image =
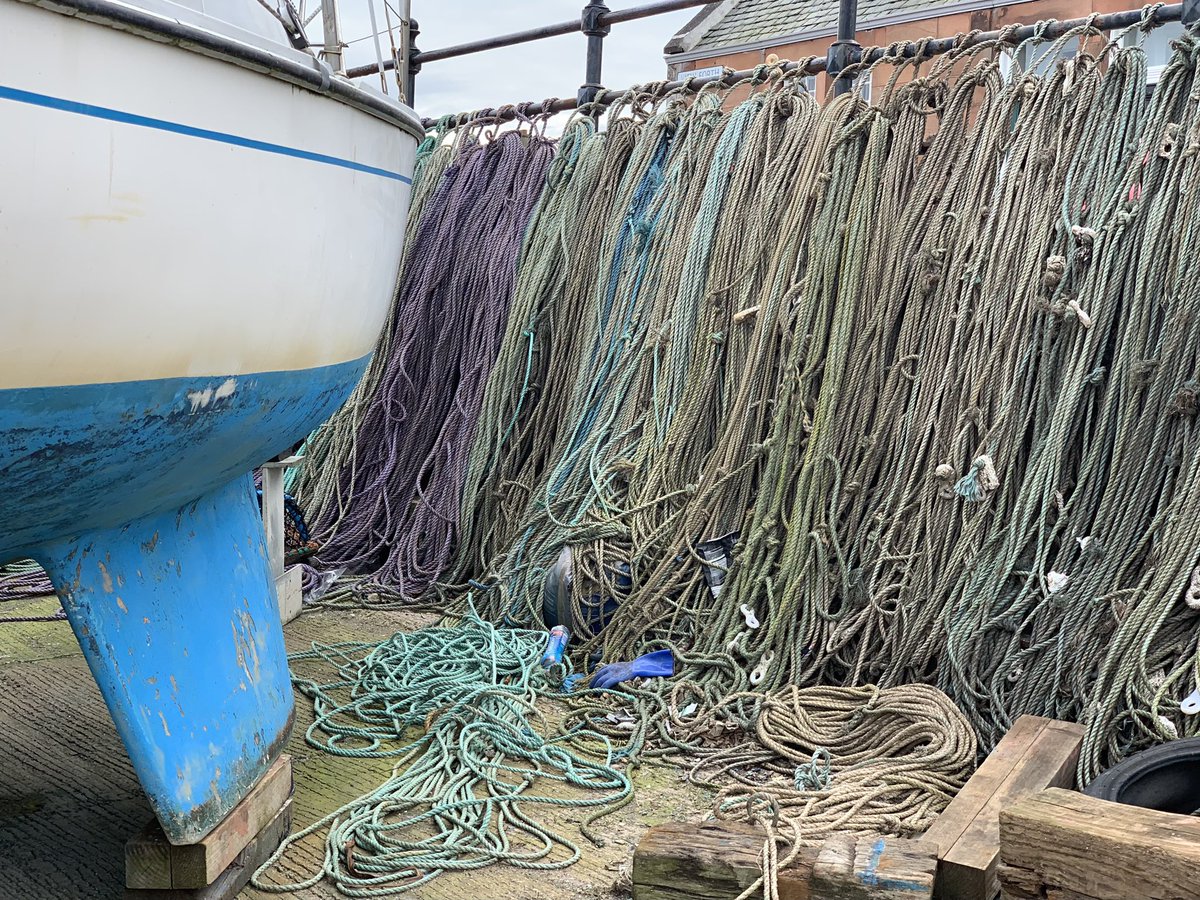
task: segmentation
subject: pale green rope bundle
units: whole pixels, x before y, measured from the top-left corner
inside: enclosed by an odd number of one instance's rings
[[[400,633],[378,644],[319,645],[291,657],[292,666],[306,673],[318,661],[324,670],[312,677],[296,676],[297,689],[313,700],[315,717],[305,740],[319,750],[341,756],[396,758],[392,777],[370,793],[356,799],[292,835],[254,875],[255,887],[275,893],[293,893],[328,879],[346,896],[377,897],[413,891],[443,872],[473,870],[499,863],[530,869],[557,869],[573,864],[582,852],[572,838],[538,821],[537,809],[548,805],[586,810],[581,832],[593,839],[589,823],[628,802],[631,787],[626,775],[614,768],[614,748],[604,736],[582,729],[560,734],[543,718],[538,701],[556,695],[539,663],[545,644],[545,632],[499,629],[469,613],[459,626]],[[288,884],[272,873],[297,841],[324,830],[326,853],[321,870]],[[599,753],[580,753],[583,743]]]

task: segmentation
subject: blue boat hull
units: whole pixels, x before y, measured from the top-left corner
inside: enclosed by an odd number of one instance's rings
[[[367,363],[363,360],[306,370],[220,377],[168,379],[110,384],[0,390],[0,562],[29,555],[47,568],[141,781],[170,841],[193,843],[218,823],[268,768],[290,735],[293,707],[283,636],[250,469],[289,447],[327,417],[345,400]]]

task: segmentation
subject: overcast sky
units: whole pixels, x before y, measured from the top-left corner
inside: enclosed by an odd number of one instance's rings
[[[416,78],[416,111],[427,117],[550,97],[574,97],[583,80],[586,38],[578,33],[428,64]],[[429,50],[561,21],[578,19],[584,0],[412,0],[412,15],[420,27],[419,48]],[[604,86],[621,89],[631,84],[661,79],[667,74],[662,49],[673,34],[695,14],[696,8],[614,25],[604,45]],[[369,37],[371,28],[365,0],[341,0],[339,6],[344,41],[352,42],[346,57],[349,66],[373,62],[376,54]],[[644,0],[607,0],[613,10],[641,4]],[[376,15],[382,29],[382,0],[376,0]],[[385,36],[381,41],[385,58],[390,52]]]

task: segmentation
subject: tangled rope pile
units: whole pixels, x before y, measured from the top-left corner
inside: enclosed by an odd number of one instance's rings
[[[769,803],[781,820],[797,820],[802,842],[814,845],[830,834],[842,832],[889,833],[910,836],[922,834],[975,770],[976,740],[968,722],[943,693],[925,684],[888,688],[788,687],[764,696],[753,733],[737,744],[705,753],[689,772],[692,781],[719,790],[715,806],[720,816],[732,817],[759,802]],[[717,709],[677,721],[676,733],[697,733],[722,722]]]
[[[873,103],[853,94],[818,105],[792,76],[761,66],[746,100],[728,109],[723,91],[632,91],[599,129],[589,109],[573,119],[550,157],[538,138],[501,134],[530,161],[520,183],[530,215],[505,218],[517,240],[464,270],[456,310],[477,292],[478,330],[443,331],[422,268],[429,246],[414,240],[400,296],[424,298],[401,314],[381,350],[377,384],[342,420],[343,443],[312,455],[301,487],[329,539],[362,582],[333,602],[435,602],[457,610],[469,589],[484,618],[521,627],[542,625],[546,575],[566,563],[579,658],[626,659],[664,645],[675,650],[698,704],[751,731],[765,700],[724,705],[724,698],[800,685],[937,684],[967,716],[986,751],[1022,712],[1082,721],[1088,731],[1079,771],[1083,781],[1128,752],[1199,728],[1177,708],[1200,676],[1200,318],[1200,51],[1195,33],[1184,35],[1148,99],[1144,51],[1083,26],[1051,44],[1031,39],[1034,60],[1077,47],[1074,57],[1022,72],[1008,35],[921,63],[894,48],[871,67]],[[480,214],[437,206],[481,149],[470,135],[438,134],[419,190],[429,197],[409,225],[457,248]],[[642,696],[641,754],[671,746],[672,700]],[[733,549],[722,562],[700,552],[719,537]]]
[[[396,758],[392,777],[376,789],[290,836],[254,876],[255,887],[275,893],[293,893],[329,878],[344,893],[354,896],[380,896],[414,890],[444,872],[478,869],[499,862],[527,869],[558,869],[572,864],[582,852],[571,839],[536,820],[535,809],[547,805],[588,810],[581,831],[594,839],[589,824],[626,803],[632,794],[629,779],[614,767],[615,748],[604,736],[580,727],[558,734],[542,715],[536,701],[556,694],[539,663],[546,639],[543,632],[499,629],[470,613],[457,628],[425,628],[375,644],[320,645],[291,657],[294,668],[315,660],[325,664],[327,680],[297,677],[297,688],[313,700],[315,718],[305,734],[309,745],[339,756]],[[296,883],[281,883],[268,875],[295,842],[327,828],[323,869]],[[596,752],[578,752],[584,744]]]

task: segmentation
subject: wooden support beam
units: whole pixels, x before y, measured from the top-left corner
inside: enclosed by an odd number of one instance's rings
[[[126,844],[126,887],[135,890],[197,889],[212,884],[259,833],[273,821],[292,793],[292,769],[290,756],[282,754],[241,802],[199,843],[188,845],[170,845],[157,822],[152,822],[141,833]]]
[[[764,834],[761,830],[745,823],[713,821],[700,824],[670,822],[650,829],[638,844],[634,854],[633,879],[633,900],[722,900],[735,898],[760,876]],[[810,900],[807,881],[817,854],[814,848],[803,853],[798,862],[780,876],[781,900]]]
[[[211,884],[200,888],[190,889],[179,888],[140,890],[127,888],[124,894],[124,900],[235,900],[245,886],[256,869],[270,857],[291,830],[292,820],[292,800],[288,799],[274,817],[242,850],[229,865]]]
[[[1025,799],[1000,814],[1001,852],[1000,878],[1005,900],[1127,900],[1200,900],[1200,822],[1197,818],[1118,804],[1059,789],[1050,789]]]
[[[936,894],[942,900],[994,900],[1000,889],[996,871],[1000,845],[999,822],[1001,810],[1048,787],[1073,787],[1075,770],[1083,735],[1083,726],[1039,717],[1022,715],[925,835],[924,840],[937,844],[939,861]]]
[[[937,864],[937,845],[927,842],[875,835],[834,835],[827,839],[812,870],[811,900],[928,900],[932,898]]]
[[[275,581],[281,620],[284,625],[292,621],[301,613],[303,602],[303,569],[299,566],[292,566],[276,577]]]
[[[650,829],[635,849],[633,872],[633,900],[733,900],[760,876],[764,833],[759,829],[743,823],[713,822],[698,824],[672,822]],[[932,895],[937,858],[935,845],[888,836],[835,836],[819,848],[803,848],[795,863],[778,873],[779,900],[928,900]]]

